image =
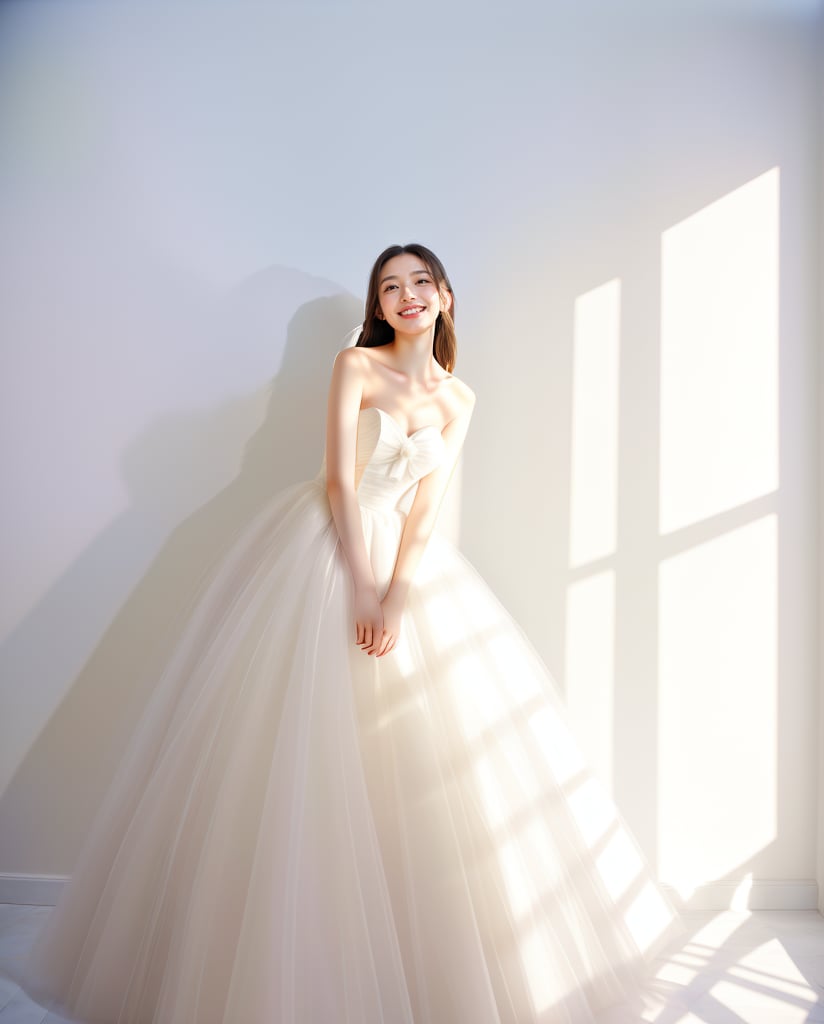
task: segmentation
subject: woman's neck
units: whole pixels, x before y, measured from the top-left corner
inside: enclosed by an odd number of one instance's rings
[[[433,355],[433,343],[434,331],[429,331],[424,334],[406,336],[396,334],[392,347],[396,369],[405,374],[411,379],[421,384],[429,383],[436,376],[435,369],[435,361]]]

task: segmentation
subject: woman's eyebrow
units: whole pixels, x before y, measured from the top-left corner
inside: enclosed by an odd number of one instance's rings
[[[425,274],[429,277],[429,271],[423,269],[412,271],[410,276],[414,276],[420,274]],[[389,280],[394,279],[398,279],[398,275],[388,275],[380,280],[379,284],[382,284]]]

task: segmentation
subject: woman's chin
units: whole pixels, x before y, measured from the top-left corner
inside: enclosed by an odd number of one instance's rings
[[[401,336],[416,337],[432,331],[434,327],[434,322],[431,317],[421,316],[401,321],[393,325],[395,330],[396,336]]]

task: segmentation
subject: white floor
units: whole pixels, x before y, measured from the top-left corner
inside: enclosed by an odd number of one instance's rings
[[[623,1013],[605,1015],[604,1024],[638,1024],[802,1024],[806,1022],[824,1022],[824,918],[815,911],[764,911],[747,913],[709,912],[683,914],[686,932],[655,964],[644,998],[645,1009],[640,1016],[630,1018]],[[23,957],[50,908],[0,904],[0,960],[7,961]],[[0,976],[0,1024],[64,1024],[64,1019],[35,1005],[14,985]]]

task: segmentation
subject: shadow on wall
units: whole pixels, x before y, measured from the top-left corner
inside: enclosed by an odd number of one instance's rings
[[[129,509],[95,540],[9,638],[3,660],[19,667],[14,688],[21,694],[29,684],[36,690],[38,649],[52,656],[78,619],[78,595],[101,587],[115,592],[129,568],[124,553],[141,544],[140,535],[157,527],[151,520],[160,513],[173,520],[170,496],[197,487],[186,480],[228,436],[238,436],[237,424],[253,419],[261,424],[244,446],[240,470],[227,486],[177,525],[159,548],[147,571],[117,612],[64,697],[22,759],[0,801],[3,871],[62,875],[70,871],[120,755],[148,700],[167,652],[173,647],[200,576],[272,495],[295,481],[312,478],[320,467],[324,445],[326,393],[334,355],[362,316],[361,302],[330,283],[280,268],[254,276],[230,296],[224,311],[232,334],[283,321],[272,301],[288,308],[288,295],[317,294],[319,283],[338,293],[305,301],[289,320],[281,366],[264,392],[246,394],[215,407],[153,423],[124,455],[123,469],[132,500]],[[282,279],[303,279],[301,289],[281,288]]]

